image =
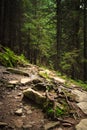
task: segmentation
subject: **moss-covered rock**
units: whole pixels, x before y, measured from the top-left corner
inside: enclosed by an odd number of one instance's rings
[[[43,106],[44,102],[46,102],[46,97],[44,96],[40,93],[30,88],[28,89],[23,91],[24,97],[26,97],[30,99],[36,103]]]
[[[12,73],[18,74],[26,76],[29,76],[29,74],[21,70],[13,68],[7,68],[6,70],[11,72]]]

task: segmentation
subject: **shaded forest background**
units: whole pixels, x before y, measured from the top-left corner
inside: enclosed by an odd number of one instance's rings
[[[23,54],[29,59],[30,63],[34,63],[33,64],[46,66],[50,68],[55,70],[59,70],[61,73],[66,74],[70,77],[77,80],[77,79],[87,81],[87,0],[13,0],[1,0],[0,3],[0,44],[7,47],[11,48],[15,53],[19,54]]]

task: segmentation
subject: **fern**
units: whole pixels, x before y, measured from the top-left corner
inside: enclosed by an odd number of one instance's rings
[[[13,51],[8,48],[0,47],[2,48],[2,52],[0,52],[0,64],[1,64],[7,67],[13,67],[18,65],[19,64],[23,64],[21,65],[28,63],[28,60],[26,60],[25,56],[22,54],[19,56],[16,55]]]

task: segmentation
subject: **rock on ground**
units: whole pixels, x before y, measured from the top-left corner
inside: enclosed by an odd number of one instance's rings
[[[72,92],[75,96],[75,100],[78,102],[87,102],[87,92],[84,91],[82,92],[76,89],[74,90],[72,90]]]
[[[76,130],[87,130],[87,119],[82,119],[78,125],[76,125]]]
[[[46,97],[44,96],[40,93],[30,88],[28,89],[23,91],[24,96],[30,99],[36,103],[41,105],[46,101]]]
[[[86,114],[87,114],[87,102],[81,102],[77,104],[80,109]]]
[[[12,73],[21,75],[28,76],[29,78],[29,74],[21,70],[12,68],[7,68],[7,71],[10,71]]]
[[[16,115],[21,116],[23,112],[21,107],[20,109],[19,109],[16,111],[15,112]]]
[[[23,123],[22,119],[16,119],[18,120],[13,120],[16,127],[18,128],[22,128],[23,124]]]
[[[5,126],[9,125],[8,124],[4,122],[0,122],[0,127]]]
[[[45,130],[49,130],[55,127],[60,125],[60,122],[49,122],[51,123],[47,123],[44,127]]]
[[[17,80],[11,80],[7,83],[10,84],[15,85],[19,83],[19,81]]]
[[[65,81],[65,80],[59,77],[53,77],[54,80],[60,83],[63,83],[64,85]]]
[[[22,78],[20,82],[22,83],[20,84],[25,84],[23,85],[27,84],[32,81],[31,78]]]

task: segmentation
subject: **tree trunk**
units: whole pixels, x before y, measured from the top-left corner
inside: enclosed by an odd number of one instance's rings
[[[61,41],[61,0],[56,0],[56,5],[57,9],[56,10],[57,24],[57,42],[56,40],[57,44],[57,55],[56,68],[57,70],[59,68],[60,58],[60,53],[61,47],[60,49]]]
[[[5,6],[4,8],[5,4],[4,6],[5,1],[3,0],[1,0],[0,5],[0,41],[2,45],[3,39],[3,34],[4,32],[3,33],[4,21],[4,10]]]
[[[79,33],[80,23],[80,1],[78,0],[72,0],[72,6],[73,4],[72,11],[74,11],[75,17],[74,15],[72,21],[73,19],[73,27],[72,32],[73,30],[72,41],[72,48],[70,49],[72,49],[76,50],[74,49],[79,50],[80,48],[80,43],[78,33]],[[72,66],[72,70],[71,77],[74,79],[78,79],[79,77],[79,72],[77,71],[78,69],[76,68],[80,65],[76,66],[74,63]],[[81,64],[79,62],[80,58],[79,60],[79,54],[77,58],[75,58],[76,62],[76,64]]]
[[[84,0],[84,81],[87,81],[87,0]]]

